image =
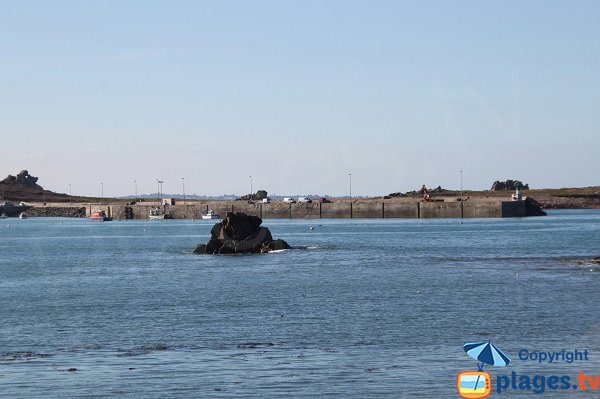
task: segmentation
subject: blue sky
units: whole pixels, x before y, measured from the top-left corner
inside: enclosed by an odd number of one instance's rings
[[[301,1],[85,1],[0,1],[0,136],[0,174],[14,174],[26,168],[47,188],[65,192],[71,182],[74,193],[96,195],[103,181],[106,195],[131,194],[136,179],[140,192],[156,192],[156,177],[164,180],[164,192],[181,192],[181,177],[185,177],[186,192],[202,194],[243,193],[249,190],[249,175],[253,176],[254,186],[276,194],[316,193],[347,195],[348,173],[352,173],[354,195],[379,195],[427,186],[459,187],[459,170],[464,169],[465,188],[486,189],[496,179],[519,178],[535,187],[598,186],[600,101],[600,1]]]

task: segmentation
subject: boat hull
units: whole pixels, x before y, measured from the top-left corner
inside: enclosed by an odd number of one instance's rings
[[[112,217],[91,217],[90,219],[93,221],[103,222],[107,221],[111,221],[113,220]]]

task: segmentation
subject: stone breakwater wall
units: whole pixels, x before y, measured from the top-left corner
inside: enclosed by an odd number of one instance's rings
[[[30,217],[71,217],[82,218],[86,217],[86,207],[66,207],[53,206],[51,207],[35,207],[30,209],[25,212],[26,215]]]
[[[229,212],[242,212],[265,219],[324,219],[347,218],[486,218],[519,217],[527,216],[525,202],[499,201],[431,202],[404,202],[400,203],[372,202],[359,202],[295,204],[289,204],[278,202],[267,204],[239,202],[216,201],[201,205],[172,205],[161,207],[163,213],[174,219],[200,219],[202,213],[212,210],[223,217]],[[115,219],[126,219],[128,214],[134,219],[147,219],[153,205],[129,205],[131,211],[127,211],[127,205],[95,205],[87,208],[87,217],[93,210],[102,209]]]

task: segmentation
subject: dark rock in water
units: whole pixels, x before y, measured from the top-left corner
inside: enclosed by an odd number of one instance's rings
[[[206,244],[199,244],[194,251],[195,253],[220,254],[233,254],[264,253],[276,250],[288,249],[291,247],[283,240],[273,240],[269,229],[265,227],[261,227],[262,219],[258,217],[245,214],[241,212],[236,213],[228,212],[226,216],[221,222],[214,225],[211,231],[211,240]]]
[[[198,244],[194,251],[194,253],[203,254],[203,253],[207,253],[206,250],[206,244]]]
[[[541,204],[533,198],[532,197],[528,197],[524,200],[525,206],[525,216],[547,216],[546,212],[542,210]]]
[[[596,257],[592,259],[592,262],[595,263],[600,264],[600,257]]]
[[[290,247],[287,243],[287,242],[281,239],[276,239],[278,240],[274,240],[267,245],[268,250],[271,251],[279,250],[290,249]]]

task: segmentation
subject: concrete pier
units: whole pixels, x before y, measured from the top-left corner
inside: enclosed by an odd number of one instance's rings
[[[266,219],[319,219],[342,218],[486,218],[521,217],[525,216],[525,201],[476,201],[418,202],[414,201],[396,202],[358,200],[354,202],[347,201],[331,203],[289,204],[281,202],[273,202],[268,204],[258,203],[251,204],[240,201],[208,201],[202,204],[176,205],[168,205],[161,208],[165,214],[174,219],[200,219],[202,213],[212,210],[222,216],[229,212],[243,212]],[[115,219],[126,219],[126,205],[102,205],[88,204],[86,208],[88,215],[95,210],[100,209],[104,210]],[[128,206],[133,210],[133,219],[147,219],[150,211],[157,204],[145,203]]]

